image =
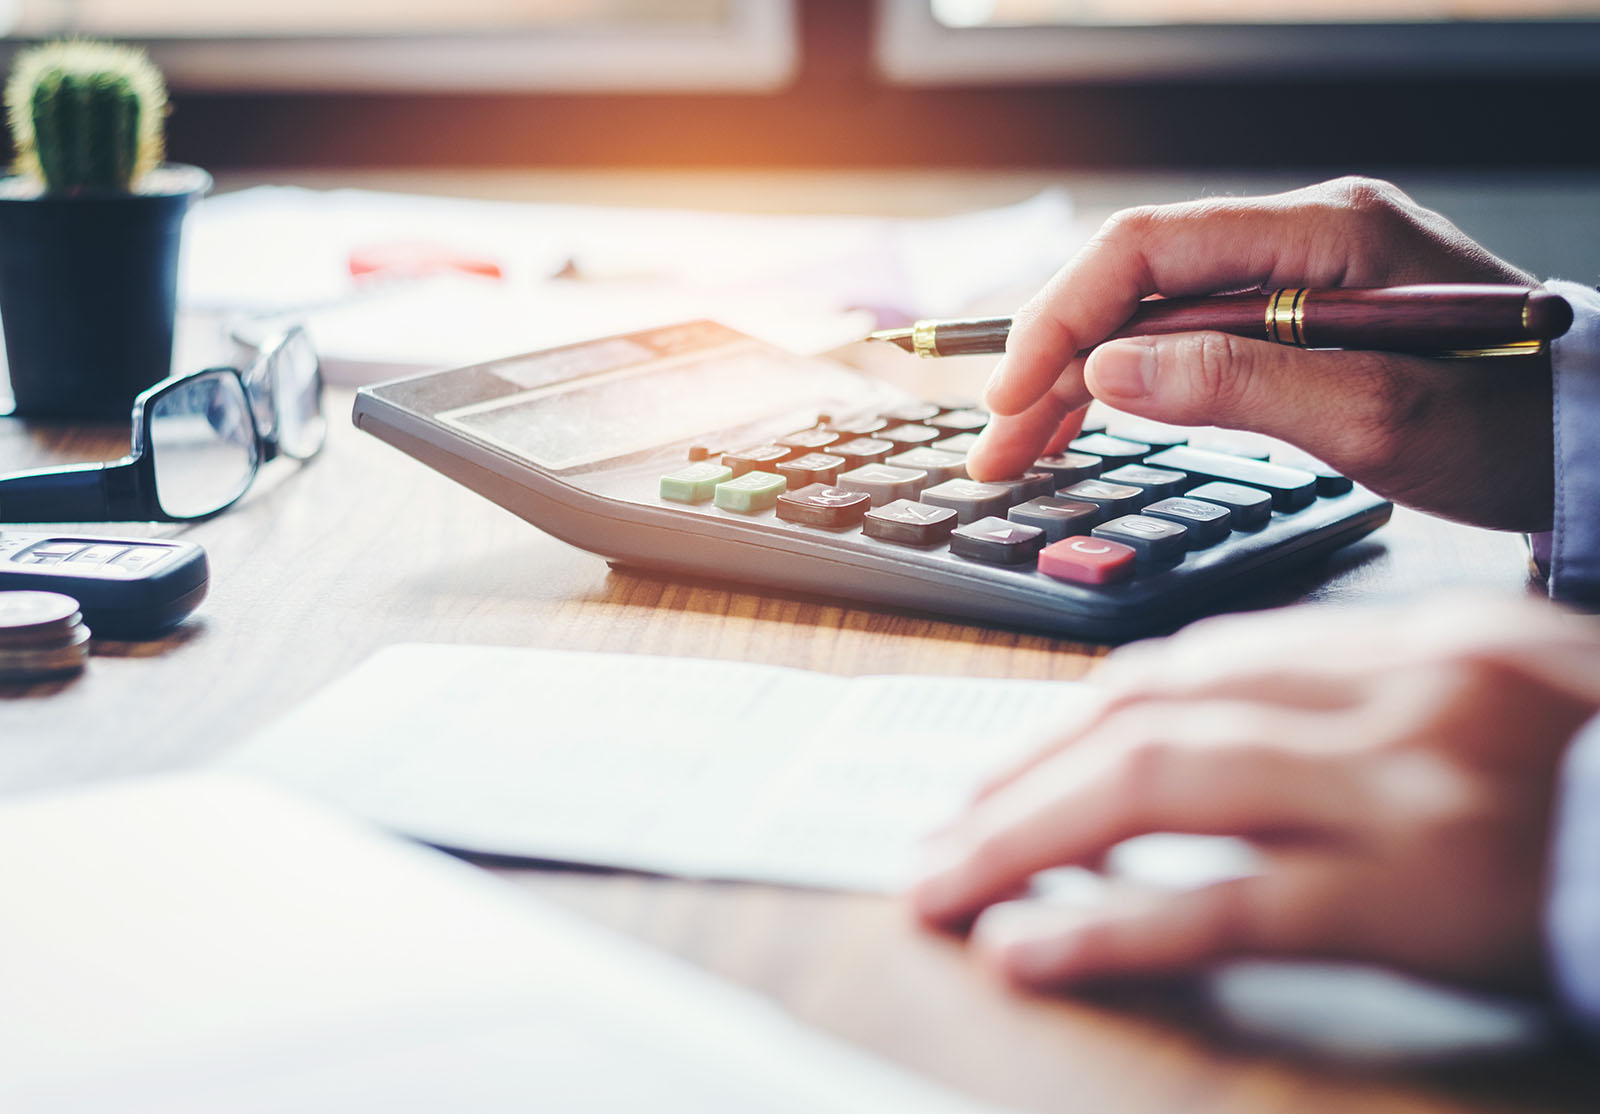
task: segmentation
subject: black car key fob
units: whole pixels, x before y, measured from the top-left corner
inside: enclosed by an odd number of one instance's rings
[[[0,590],[54,591],[77,599],[85,623],[96,637],[141,638],[156,636],[181,622],[204,599],[210,578],[205,550],[193,542],[155,539],[82,536],[0,529]]]

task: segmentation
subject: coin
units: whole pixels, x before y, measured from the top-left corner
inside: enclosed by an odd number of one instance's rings
[[[79,610],[77,601],[66,595],[51,592],[23,590],[0,592],[0,630],[14,630],[67,622],[75,619]]]
[[[0,592],[0,682],[26,681],[82,670],[87,660],[90,632],[82,622],[77,602],[70,597],[55,593],[32,591]]]

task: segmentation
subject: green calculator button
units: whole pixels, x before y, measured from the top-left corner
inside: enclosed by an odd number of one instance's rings
[[[716,506],[727,510],[748,514],[756,513],[773,507],[779,494],[787,490],[787,480],[782,476],[770,472],[753,471],[717,484],[714,497]]]
[[[732,469],[717,462],[706,461],[689,465],[661,477],[659,491],[660,498],[683,503],[701,503],[711,500],[717,485],[734,477]]]

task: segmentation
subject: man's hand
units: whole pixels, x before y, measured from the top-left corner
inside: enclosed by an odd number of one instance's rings
[[[1099,675],[1104,699],[1065,736],[989,787],[966,815],[931,843],[928,871],[912,891],[913,907],[930,924],[955,927],[975,917],[975,945],[1017,982],[1048,987],[1108,976],[1184,971],[1223,956],[1284,954],[1364,958],[1456,980],[1530,986],[1542,976],[1541,903],[1554,782],[1565,745],[1600,708],[1600,625],[1545,604],[1456,599],[1376,613],[1309,608],[1202,622],[1165,641],[1134,645],[1113,655]],[[1088,908],[1004,904],[1035,872],[1058,865],[1094,866],[1116,842],[1159,831],[1238,836],[1251,840],[1264,856],[1262,873],[1185,891],[1143,891]]]
[[[1549,529],[1553,487],[1549,362],[1541,358],[1439,361],[1369,352],[1306,351],[1213,333],[1125,339],[1100,345],[1085,361],[1074,355],[1108,337],[1149,295],[1178,296],[1285,287],[1371,287],[1423,283],[1501,283],[1535,285],[1534,278],[1493,257],[1439,215],[1421,208],[1392,185],[1364,179],[1343,179],[1268,198],[1224,199],[1128,210],[1115,216],[1016,316],[1005,355],[990,381],[985,402],[995,416],[968,458],[974,479],[1017,475],[1044,451],[1056,451],[1079,427],[1078,411],[1094,396],[1123,411],[1166,422],[1253,430],[1285,439],[1392,499],[1480,525],[1523,530]]]

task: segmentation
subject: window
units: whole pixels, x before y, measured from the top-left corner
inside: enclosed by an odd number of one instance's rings
[[[228,89],[661,90],[743,90],[775,88],[790,79],[797,61],[792,0],[226,0],[0,0],[0,22],[9,17],[9,37],[29,40],[71,33],[145,43],[176,88]]]
[[[913,84],[1370,74],[1392,77],[1431,73],[1600,73],[1600,0],[1297,0],[1291,5],[1278,0],[881,0],[879,65],[891,79]]]

